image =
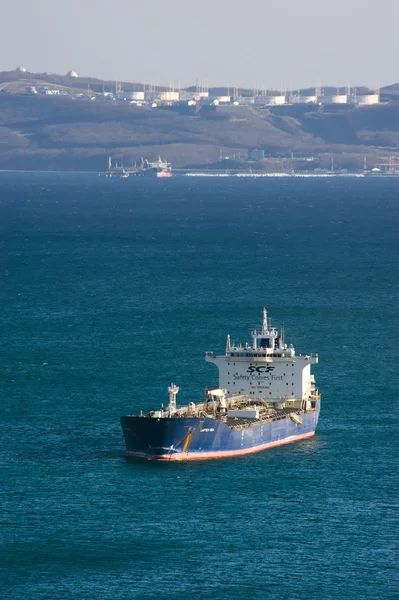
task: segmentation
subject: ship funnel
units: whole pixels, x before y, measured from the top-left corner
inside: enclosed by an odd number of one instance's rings
[[[226,348],[226,353],[229,353],[231,349],[230,335],[227,335]]]

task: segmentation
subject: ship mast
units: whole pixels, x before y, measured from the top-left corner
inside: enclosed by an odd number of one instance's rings
[[[169,395],[169,403],[168,408],[169,414],[171,414],[176,411],[176,406],[177,408],[176,402],[176,398],[177,394],[179,391],[179,387],[177,386],[173,383],[170,383],[172,384],[168,387]]]
[[[262,330],[262,334],[264,335],[266,334],[268,330],[267,315],[267,311],[264,307],[263,312],[263,319]]]

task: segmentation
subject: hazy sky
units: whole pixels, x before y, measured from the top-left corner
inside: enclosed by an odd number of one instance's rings
[[[80,74],[115,80],[136,81],[165,85],[186,86],[207,79],[210,86],[221,85],[257,87],[302,87],[318,85],[364,85],[374,87],[399,81],[399,0],[108,0],[0,0],[2,31],[0,38],[0,70],[10,70],[22,63],[29,71],[64,73],[73,68]]]

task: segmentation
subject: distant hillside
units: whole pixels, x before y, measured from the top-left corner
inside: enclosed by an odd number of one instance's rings
[[[356,108],[298,105],[261,109],[245,106],[192,107],[184,106],[157,108],[140,107],[121,102],[113,103],[58,96],[50,97],[0,91],[0,169],[105,170],[108,156],[123,157],[126,162],[142,158],[155,159],[158,154],[172,162],[175,168],[228,163],[226,157],[245,166],[249,148],[261,148],[271,159],[291,155],[312,156],[317,164],[323,166],[333,154],[336,166],[352,168],[362,166],[364,156],[374,163],[380,157],[399,153],[399,101],[394,100],[399,88],[398,84],[385,89],[392,100],[387,104]],[[70,79],[56,76],[57,85],[84,86],[104,85],[97,80]],[[15,81],[28,85],[29,74],[13,74]],[[0,74],[0,87],[10,81],[10,74]],[[45,81],[45,75],[37,75],[35,81]],[[267,168],[267,162],[253,165],[260,168]]]
[[[89,90],[99,93],[103,91],[111,92],[115,91],[117,82],[90,77],[84,77],[72,78],[66,75],[62,75],[51,73],[33,73],[27,72],[23,73],[16,71],[4,71],[0,73],[0,88],[14,87],[19,84],[20,89],[24,89],[25,85],[54,85],[63,87],[70,90],[78,90],[85,91]],[[127,92],[132,91],[141,91],[149,88],[148,81],[146,86],[141,82],[125,82],[118,82],[122,90]],[[233,87],[215,86],[209,89],[209,94],[214,96],[223,95],[233,95]],[[399,93],[399,83],[381,88],[381,96],[386,98]],[[346,94],[346,87],[323,86],[323,90],[326,95],[339,94]],[[315,88],[307,88],[303,89],[292,90],[294,94],[309,95],[315,94]],[[365,86],[357,86],[352,88],[357,94],[373,93],[374,92]],[[254,93],[254,89],[244,88],[237,88],[236,91],[243,96],[249,96]],[[151,88],[157,91],[164,91],[168,89],[164,86],[151,85]],[[197,89],[195,85],[184,88],[183,90],[194,93]],[[281,94],[280,90],[269,90],[269,93],[276,94]]]
[[[399,101],[399,83],[395,84],[393,84],[385,87],[381,89],[381,97],[382,101]]]
[[[14,85],[20,83],[23,90],[26,85],[33,85],[37,86],[46,85],[53,85],[65,87],[66,89],[87,91],[89,89],[94,92],[111,91],[115,91],[116,81],[100,80],[96,78],[84,77],[72,78],[66,75],[51,74],[45,73],[20,73],[16,71],[6,72],[0,72],[0,88]],[[133,82],[123,82],[121,85],[123,90],[128,91],[140,91],[144,89],[144,84]],[[155,86],[156,90],[162,91],[168,89],[162,86]]]

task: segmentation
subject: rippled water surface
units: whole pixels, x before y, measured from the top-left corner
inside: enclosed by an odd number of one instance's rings
[[[398,588],[394,561],[397,439],[399,260],[399,179],[294,179],[240,180],[232,179],[110,180],[91,174],[0,174],[0,221],[2,265],[0,451],[0,600],[89,599],[123,600],[178,599],[391,599]],[[154,408],[167,400],[167,387],[173,379],[180,387],[180,402],[202,399],[204,386],[216,384],[216,370],[203,360],[205,350],[223,352],[227,332],[236,341],[246,342],[251,327],[260,325],[263,305],[299,352],[319,352],[320,363],[314,370],[322,396],[322,411],[316,437],[247,457],[185,464],[140,463],[125,459],[119,415]]]

